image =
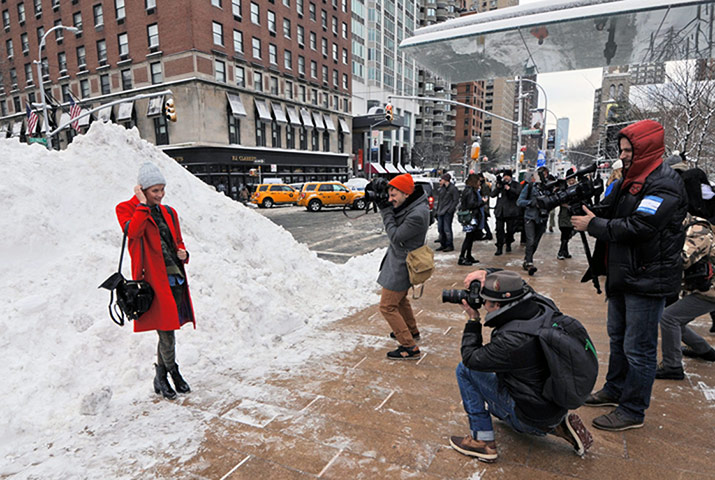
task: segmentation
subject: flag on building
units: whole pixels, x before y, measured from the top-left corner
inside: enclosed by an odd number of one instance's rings
[[[27,129],[28,137],[34,133],[36,126],[38,122],[38,115],[30,109],[30,105],[26,104],[27,125]]]
[[[81,109],[79,105],[75,102],[73,98],[70,97],[70,120],[72,120],[71,127],[77,132],[79,132],[79,121],[75,119],[81,114]]]

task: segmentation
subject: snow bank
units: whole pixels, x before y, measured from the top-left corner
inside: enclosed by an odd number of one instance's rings
[[[96,287],[116,269],[122,234],[114,213],[115,204],[132,197],[139,165],[148,160],[155,162],[167,178],[166,204],[176,208],[191,261],[187,268],[197,320],[197,330],[186,327],[177,334],[177,361],[195,392],[218,385],[217,375],[240,372],[242,378],[259,378],[272,369],[341,347],[336,344],[305,343],[305,337],[324,324],[378,301],[375,279],[382,252],[375,252],[339,265],[320,259],[283,229],[256,212],[216,192],[148,142],[143,141],[136,131],[95,121],[87,135],[77,137],[66,151],[50,152],[38,145],[25,145],[13,140],[0,140],[0,197],[3,203],[0,273],[0,358],[5,374],[4,388],[0,392],[2,431],[0,435],[0,476],[17,474],[17,478],[118,475],[115,458],[125,458],[124,472],[131,478],[150,467],[158,452],[170,451],[186,455],[197,449],[203,436],[204,415],[170,402],[156,402],[151,389],[157,337],[153,332],[133,334],[130,324],[121,329],[111,322],[107,313],[108,291]],[[288,355],[277,355],[299,341],[304,343]],[[129,276],[128,255],[123,270]]]

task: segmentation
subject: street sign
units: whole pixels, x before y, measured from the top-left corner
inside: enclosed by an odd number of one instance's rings
[[[522,135],[527,135],[540,136],[541,134],[541,130],[539,129],[522,129]]]
[[[39,144],[43,144],[41,145],[47,146],[47,139],[43,137],[32,137],[28,138],[28,144],[38,143]]]
[[[271,164],[270,166],[272,174],[273,173],[277,172],[277,164]]]

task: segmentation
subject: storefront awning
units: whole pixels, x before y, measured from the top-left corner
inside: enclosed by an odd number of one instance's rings
[[[397,168],[400,173],[408,173],[406,169],[400,164],[399,165],[398,163]]]
[[[285,113],[281,104],[275,101],[271,101],[271,105],[276,122],[283,124],[287,124],[288,122]]]
[[[300,119],[298,112],[295,107],[291,106],[287,106],[286,109],[290,120],[290,124],[293,126],[299,127],[302,125]]]
[[[119,104],[117,116],[117,122],[131,121],[134,107],[134,102],[132,101],[130,102],[126,102]]]
[[[78,124],[79,128],[88,126],[90,122],[90,119],[91,115],[87,115],[83,117],[78,119]],[[82,109],[80,112],[80,115],[85,114],[87,110]]]
[[[385,168],[387,171],[387,173],[394,174],[399,174],[400,172],[395,166],[395,165],[390,162],[386,162],[385,167]]]
[[[66,125],[70,120],[70,114],[66,112],[62,112],[60,119],[59,126]]]
[[[365,168],[365,173],[380,174],[385,174],[388,172],[378,163],[366,163]]]
[[[322,114],[319,112],[315,112],[315,110],[312,114],[313,120],[316,128],[321,131],[325,130],[325,125],[324,123]]]
[[[164,103],[164,96],[158,96],[149,98],[148,106],[147,111],[147,117],[159,116],[162,112]]]
[[[306,128],[313,128],[314,126],[311,117],[310,112],[305,108],[301,107],[300,112],[301,117],[303,124]]]
[[[330,115],[331,114],[324,114],[323,117],[327,130],[332,131],[336,131],[335,125]]]
[[[22,120],[13,123],[12,132],[12,137],[19,137],[21,133],[23,122]]]
[[[272,117],[265,101],[260,99],[254,98],[254,101],[259,118],[261,121],[269,123],[272,122]]]
[[[97,112],[97,115],[98,119],[104,122],[111,122],[112,109],[112,105],[107,107],[103,108]]]
[[[231,111],[231,113],[234,117],[243,116],[247,116],[247,113],[241,100],[239,94],[232,94],[227,92],[227,97]]]
[[[338,117],[339,125],[342,133],[348,134],[350,133],[350,129],[345,119],[341,118],[343,117]]]

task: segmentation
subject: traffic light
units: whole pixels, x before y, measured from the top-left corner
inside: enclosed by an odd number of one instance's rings
[[[392,105],[388,103],[385,107],[385,117],[386,121],[391,123],[393,120],[393,107]]]
[[[165,108],[164,112],[166,119],[176,123],[177,119],[177,115],[173,98],[169,98],[165,103]]]
[[[472,146],[471,147],[471,159],[478,160],[480,152],[480,146],[479,142],[473,142]]]
[[[520,152],[519,153],[519,163],[523,163],[524,161],[524,152],[522,151]]]

